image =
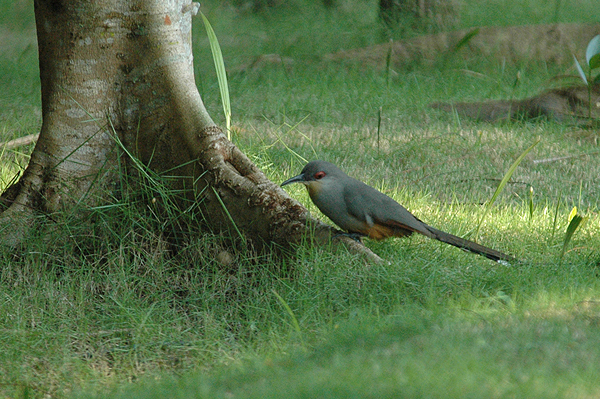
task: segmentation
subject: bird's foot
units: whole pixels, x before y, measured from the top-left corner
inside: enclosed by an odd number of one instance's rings
[[[339,232],[332,236],[332,239],[334,239],[341,236],[345,236],[350,238],[362,244],[362,240],[361,240],[363,236],[362,234],[356,233]]]

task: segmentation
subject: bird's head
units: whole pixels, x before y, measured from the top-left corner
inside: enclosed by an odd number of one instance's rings
[[[311,196],[316,195],[328,184],[334,181],[338,177],[346,174],[329,162],[316,160],[318,161],[311,161],[305,166],[300,174],[285,181],[281,184],[282,187],[289,184],[296,183],[301,183],[306,186]]]

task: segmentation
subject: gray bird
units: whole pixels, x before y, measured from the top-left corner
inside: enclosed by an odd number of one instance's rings
[[[306,186],[311,199],[321,212],[341,228],[352,235],[366,236],[373,239],[379,240],[391,237],[404,237],[416,232],[428,237],[483,256],[494,261],[516,261],[513,257],[434,228],[422,222],[401,205],[388,196],[356,179],[349,176],[333,164],[325,161],[316,160],[310,162],[305,166],[300,174],[283,182],[281,187],[293,183],[301,183]]]

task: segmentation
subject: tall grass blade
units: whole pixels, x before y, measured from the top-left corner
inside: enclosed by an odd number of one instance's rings
[[[391,75],[392,70],[391,69],[393,50],[393,39],[390,39],[390,43],[386,59],[386,86],[389,90],[390,85]]]
[[[552,232],[551,238],[553,241],[558,221],[558,214],[561,201],[559,200],[556,205],[553,221]]]
[[[382,107],[379,107],[378,114],[377,134],[377,149],[379,155],[380,149],[380,136],[382,117]]]
[[[452,50],[453,54],[459,50],[470,42],[475,36],[479,34],[480,29],[479,28],[475,28],[470,31],[463,36],[457,43]]]
[[[497,198],[504,188],[505,186],[512,176],[516,169],[525,157],[540,141],[540,139],[538,139],[518,157],[508,170],[501,181],[493,195],[491,199],[487,202],[485,210],[483,215],[478,224],[476,231],[475,238],[479,236],[480,229],[487,215],[493,206]]]
[[[301,334],[301,330],[297,319],[294,313],[285,300],[273,289],[272,290],[273,293],[284,308],[289,315],[292,321],[295,331],[299,334]]]
[[[294,130],[311,115],[307,115],[294,125],[290,125],[284,122],[283,124],[279,126],[277,130],[274,131],[277,139],[272,143],[265,148],[268,149],[272,148],[275,144],[280,143],[284,146],[287,151],[291,153],[298,158],[302,160],[302,162],[306,163],[309,161],[303,157],[286,144],[286,140],[283,140],[281,136],[279,135],[278,130],[279,129],[284,126],[289,128],[286,133],[287,134],[291,133]],[[303,133],[299,132],[307,141],[311,147],[313,153],[317,158],[317,153],[313,146],[310,138]],[[275,123],[269,120],[270,123]]]
[[[238,235],[244,244],[245,247],[246,241],[245,236],[242,234],[230,213],[227,208],[225,204],[222,200],[220,196],[214,187],[211,187],[217,199],[222,207],[228,218],[232,224]]]
[[[231,106],[228,85],[227,76],[221,49],[214,31],[208,20],[202,12],[200,12],[201,17],[202,17],[207,34],[215,66],[221,97],[226,123],[227,136],[228,140],[231,140]]]
[[[530,186],[528,202],[529,208],[529,219],[530,223],[533,219],[534,211],[534,190],[532,186]]]

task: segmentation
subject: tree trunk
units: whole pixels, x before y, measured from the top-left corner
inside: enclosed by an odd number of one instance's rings
[[[207,113],[195,85],[191,39],[191,17],[197,12],[198,4],[183,0],[149,0],[141,2],[129,0],[35,0],[35,11],[39,50],[43,122],[39,138],[23,176],[2,195],[0,203],[3,209],[0,219],[0,240],[11,247],[22,244],[39,222],[41,216],[56,216],[104,203],[110,195],[119,190],[117,184],[121,173],[132,173],[135,158],[153,171],[177,175],[172,188],[183,191],[189,201],[199,201],[206,225],[215,230],[234,228],[256,245],[273,242],[285,247],[300,242],[310,224],[317,242],[327,242],[333,230],[311,219],[303,207],[265,177],[238,148],[228,141]],[[354,244],[355,251],[364,251]]]

